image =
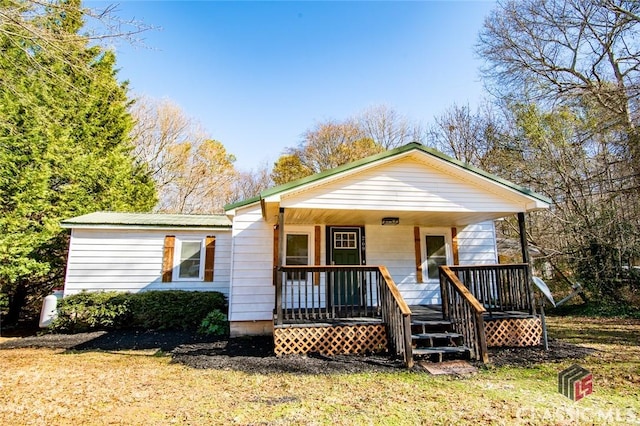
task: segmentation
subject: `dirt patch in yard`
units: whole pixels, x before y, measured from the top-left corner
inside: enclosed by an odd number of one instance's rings
[[[404,369],[402,362],[382,354],[370,355],[343,355],[328,357],[316,354],[304,356],[298,355],[275,357],[273,349],[273,341],[271,336],[235,338],[213,338],[187,332],[171,331],[118,331],[69,334],[49,334],[5,339],[0,337],[0,350],[5,349],[36,347],[59,349],[70,351],[93,351],[156,350],[169,354],[174,362],[198,369],[236,370],[251,373],[344,374],[362,372],[396,372]],[[490,350],[491,365],[500,366],[530,366],[542,362],[559,361],[567,359],[580,359],[595,352],[594,349],[576,345],[557,340],[551,340],[549,352],[540,347],[524,348],[495,348]],[[426,371],[416,363],[415,371]]]
[[[526,367],[545,362],[560,362],[567,359],[582,359],[589,355],[593,354],[598,351],[592,348],[573,344],[554,339],[549,340],[549,350],[545,350],[542,346],[535,347],[495,348],[489,348],[489,356],[491,364],[495,366],[517,366]]]

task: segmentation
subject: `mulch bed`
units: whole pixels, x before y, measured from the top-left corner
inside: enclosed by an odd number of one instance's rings
[[[40,348],[63,349],[70,351],[108,351],[157,349],[170,354],[173,362],[200,369],[210,369],[233,370],[251,373],[339,374],[363,372],[395,372],[405,370],[401,362],[384,355],[346,355],[327,357],[318,354],[275,357],[273,350],[273,341],[271,336],[265,336],[234,338],[213,338],[187,332],[175,331],[129,331],[124,331],[69,334],[51,334],[35,335],[10,339],[0,343],[0,350],[31,347]],[[594,352],[594,349],[571,344],[551,339],[549,352],[540,347],[520,348],[495,348],[490,350],[491,365],[504,366],[508,365],[528,367],[542,362],[559,362],[566,359],[580,359]],[[425,369],[416,364],[415,371],[423,372]]]

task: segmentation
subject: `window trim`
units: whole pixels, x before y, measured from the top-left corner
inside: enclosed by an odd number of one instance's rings
[[[452,239],[451,228],[437,227],[439,228],[420,228],[421,257],[422,256],[421,262],[423,278],[422,283],[432,283],[439,282],[439,278],[429,278],[428,269],[427,247],[426,240],[427,236],[444,236],[446,259],[446,265],[453,265]]]
[[[196,281],[200,282],[204,281],[205,258],[206,248],[205,242],[206,238],[191,236],[176,236],[175,239],[173,270],[172,271],[172,281],[177,282]],[[199,268],[198,277],[191,277],[183,278],[179,276],[181,259],[182,244],[186,242],[198,242],[200,245]]]
[[[285,231],[284,240],[284,266],[298,266],[296,265],[290,265],[287,263],[288,255],[287,257],[288,241],[288,235],[303,235],[307,236],[307,261],[306,266],[312,265],[313,260],[312,256],[314,253],[313,246],[314,248],[313,236],[311,232],[303,231]]]
[[[176,281],[177,271],[176,265],[179,259],[176,259],[176,248],[182,249],[176,246],[176,240],[190,241],[200,241],[203,246],[201,249],[201,261],[200,265],[199,278],[177,278],[177,282],[214,282],[215,276],[215,249],[217,236],[213,234],[204,235],[200,234],[184,234],[180,236],[171,235],[165,235],[164,240],[162,254],[161,274],[160,279],[162,283],[171,283]]]
[[[438,267],[442,265],[447,265],[448,261],[446,236],[441,234],[429,234],[425,236],[425,268],[427,280],[433,280],[440,278],[437,276],[432,278],[429,263],[430,257],[428,253],[429,247],[429,238],[434,238],[441,239],[445,250],[444,256],[440,255],[434,255],[432,252],[431,259],[443,261],[445,262],[441,264],[437,261],[436,263]],[[435,273],[438,274],[436,269]]]

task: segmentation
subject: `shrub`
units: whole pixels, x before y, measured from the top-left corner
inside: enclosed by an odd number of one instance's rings
[[[58,305],[58,315],[51,325],[52,331],[71,332],[80,332],[96,330],[110,330],[130,328],[165,330],[198,330],[204,319],[213,309],[223,313],[227,311],[226,300],[223,294],[216,292],[195,292],[171,290],[169,291],[153,291],[137,293],[107,292],[84,292],[62,299]]]
[[[124,327],[130,320],[130,311],[129,307],[132,294],[112,291],[110,292],[84,292],[64,298],[58,302],[58,316],[52,323],[51,328],[56,331],[79,332],[94,330],[111,330]]]
[[[214,335],[218,336],[227,334],[229,330],[227,316],[222,312],[218,309],[214,309],[213,311],[209,312],[206,316],[202,321],[198,330],[199,333],[207,335]]]
[[[138,293],[132,301],[133,327],[162,330],[168,329],[177,330],[197,330],[205,316],[214,308],[226,312],[226,301],[223,294],[216,292],[193,292],[177,290],[153,291]]]

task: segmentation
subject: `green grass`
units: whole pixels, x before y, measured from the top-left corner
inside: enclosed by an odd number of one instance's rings
[[[238,371],[216,370],[197,370],[170,362],[170,356],[160,357],[145,353],[65,352],[45,349],[0,350],[0,419],[3,424],[131,424],[158,425],[227,424],[258,425],[410,425],[418,424],[465,425],[490,424],[501,425],[640,424],[640,321],[634,320],[548,317],[550,337],[597,349],[586,359],[539,363],[527,368],[511,367],[488,367],[469,377],[431,376],[425,373],[408,372],[326,375],[280,374],[251,374]],[[594,377],[594,393],[576,403],[557,392],[557,373],[576,362],[590,370]]]

